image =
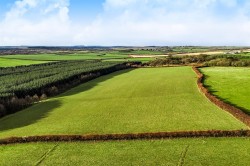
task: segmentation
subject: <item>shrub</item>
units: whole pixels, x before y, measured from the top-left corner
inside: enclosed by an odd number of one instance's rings
[[[46,94],[42,94],[40,98],[40,100],[46,100],[47,99],[47,95]]]
[[[58,94],[59,91],[57,87],[56,86],[52,86],[54,87],[49,88],[48,93],[53,96],[54,95]]]
[[[33,102],[33,101],[32,97],[28,95],[28,96],[25,97],[25,100],[27,104],[32,104]]]
[[[39,100],[39,98],[37,94],[35,94],[32,98],[33,102],[38,102]]]
[[[4,105],[0,104],[0,117],[2,117],[6,115],[6,109]]]

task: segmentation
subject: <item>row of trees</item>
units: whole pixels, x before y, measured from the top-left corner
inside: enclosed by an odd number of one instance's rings
[[[41,89],[44,89],[60,83],[64,83],[77,77],[82,74],[86,74],[93,71],[105,69],[120,64],[116,62],[111,62],[89,61],[62,61],[64,62],[53,63],[41,65],[37,65],[12,68],[4,68],[0,69],[0,97],[9,97],[15,95],[19,97],[24,97],[27,93],[32,95],[36,94],[41,95]]]

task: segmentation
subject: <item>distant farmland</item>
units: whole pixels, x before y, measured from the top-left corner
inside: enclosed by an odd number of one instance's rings
[[[50,61],[46,61],[30,60],[15,59],[1,58],[0,59],[0,67],[10,67],[19,66],[28,65],[35,64],[46,63]]]

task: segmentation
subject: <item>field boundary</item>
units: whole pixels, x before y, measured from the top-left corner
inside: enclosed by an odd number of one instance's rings
[[[23,143],[46,142],[76,142],[83,141],[81,142],[92,141],[103,141],[122,140],[126,140],[159,139],[163,139],[188,138],[192,138],[213,137],[250,137],[250,130],[209,130],[205,131],[187,131],[171,132],[167,132],[145,133],[141,133],[119,134],[107,134],[97,135],[99,134],[93,135],[47,135],[37,136],[17,137],[13,137],[2,139],[0,139],[0,146],[2,145],[17,144]]]
[[[227,103],[226,103],[215,96],[209,92],[210,91],[206,88],[205,87],[203,83],[204,78],[204,74],[199,71],[199,69],[200,67],[193,66],[192,68],[197,75],[198,77],[197,83],[198,87],[203,94],[213,103],[222,109],[228,112],[236,118],[241,121],[249,127],[250,127],[250,116],[244,112],[240,109]]]

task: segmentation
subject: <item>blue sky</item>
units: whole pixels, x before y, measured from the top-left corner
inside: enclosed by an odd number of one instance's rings
[[[69,5],[70,11],[69,13],[71,18],[76,21],[81,21],[81,19],[85,19],[88,21],[90,21],[96,18],[98,14],[102,12],[103,7],[102,5],[104,2],[104,0],[71,0],[70,7]]]
[[[0,0],[0,45],[98,45],[135,45],[139,46],[150,45],[250,45],[250,0]]]
[[[69,14],[72,19],[76,21],[78,21],[82,19],[85,19],[90,20],[95,18],[102,10],[102,4],[106,1],[102,0],[71,0],[70,3],[69,7],[70,11]],[[8,12],[16,1],[17,0],[1,0],[0,3],[0,18],[3,19],[6,12]]]

